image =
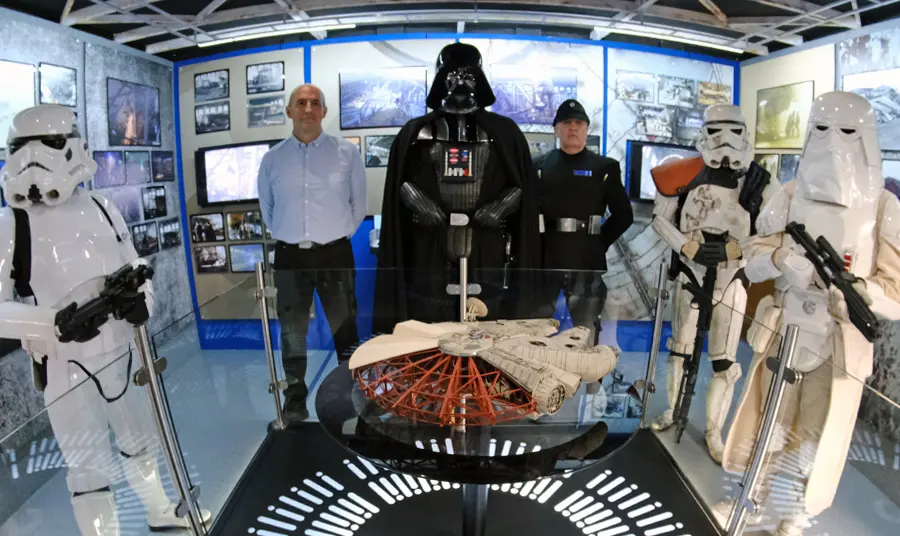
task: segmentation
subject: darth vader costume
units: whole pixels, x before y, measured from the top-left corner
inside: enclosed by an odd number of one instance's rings
[[[496,100],[481,66],[481,55],[474,46],[458,43],[443,48],[437,61],[437,72],[426,102],[432,113],[410,120],[399,133],[391,148],[384,192],[375,297],[375,331],[391,331],[396,322],[412,318],[427,322],[458,319],[458,297],[448,293],[447,286],[460,282],[459,256],[468,257],[468,281],[481,287],[478,297],[487,304],[490,317],[523,315],[522,300],[528,295],[527,270],[540,267],[540,238],[535,182],[530,154],[525,137],[512,119],[484,110]]]

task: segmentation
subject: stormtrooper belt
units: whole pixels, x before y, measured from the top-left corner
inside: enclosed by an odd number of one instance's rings
[[[540,232],[547,230],[563,233],[570,233],[585,232],[589,235],[597,235],[601,234],[602,224],[602,217],[598,215],[591,215],[588,220],[581,220],[574,218],[570,218],[544,219],[542,214],[540,220]]]

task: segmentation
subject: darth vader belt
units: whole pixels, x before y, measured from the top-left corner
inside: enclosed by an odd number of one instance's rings
[[[561,233],[585,233],[589,235],[600,235],[602,227],[602,217],[598,215],[591,215],[588,220],[580,220],[576,218],[568,218],[544,219],[542,214],[541,219],[540,231],[545,233],[545,229]]]

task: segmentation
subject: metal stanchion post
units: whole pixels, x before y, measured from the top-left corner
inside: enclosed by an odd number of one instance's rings
[[[199,506],[196,501],[199,495],[199,488],[192,488],[189,483],[188,472],[179,446],[175,437],[173,425],[169,419],[169,410],[160,385],[156,363],[150,345],[148,332],[145,323],[134,327],[135,341],[142,368],[136,375],[138,385],[146,385],[154,417],[163,448],[180,500],[176,513],[183,515],[185,504],[187,508],[187,514],[193,536],[206,536],[206,530],[201,517]]]
[[[757,493],[764,471],[764,465],[774,434],[787,383],[796,383],[799,379],[799,375],[791,369],[799,330],[797,325],[788,325],[777,356],[777,369],[769,388],[764,417],[758,433],[758,439],[751,458],[751,463],[744,476],[741,492],[729,519],[727,534],[731,536],[738,536],[743,534],[750,512],[756,512],[760,506],[756,504],[753,498]],[[773,368],[775,360],[770,357],[765,365]]]
[[[460,284],[460,322],[466,322],[467,310],[468,284],[468,257],[461,257],[459,260]]]
[[[283,430],[285,427],[281,397],[282,383],[278,381],[270,327],[267,299],[274,296],[274,289],[267,288],[265,278],[263,263],[259,261],[256,265],[256,273],[257,283],[256,296],[260,304],[262,329],[265,351],[270,374],[270,391],[273,395],[276,413],[276,419],[271,425],[274,430]]]
[[[654,320],[649,361],[643,388],[641,428],[646,428],[648,424],[648,406],[651,394],[656,391],[655,382],[655,376],[658,360],[658,356],[662,331],[662,324],[665,305],[668,298],[668,293],[666,286],[668,267],[667,262],[661,262],[657,280],[657,292],[654,315]]]

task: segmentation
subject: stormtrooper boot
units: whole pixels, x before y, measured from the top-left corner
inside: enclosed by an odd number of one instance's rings
[[[790,518],[782,520],[775,531],[774,536],[802,536],[805,529],[811,526],[808,515],[802,514],[793,514]]]
[[[73,506],[75,519],[82,536],[120,536],[114,493],[106,488],[101,490],[74,495],[71,500]]]
[[[672,426],[674,409],[677,402],[679,392],[683,375],[684,358],[670,353],[668,361],[669,365],[667,370],[666,387],[667,389],[668,407],[662,414],[657,417],[651,425],[651,428],[656,431],[662,431]]]
[[[190,524],[187,516],[179,518],[176,514],[177,505],[170,500],[162,487],[155,455],[155,449],[149,449],[152,453],[144,453],[137,456],[129,457],[122,453],[123,459],[122,463],[127,481],[144,506],[147,514],[147,523],[152,531],[179,528],[188,528]],[[201,519],[205,523],[211,519],[211,512],[205,509],[200,509]]]
[[[706,408],[706,441],[709,453],[712,458],[716,463],[721,465],[724,452],[724,444],[722,438],[722,429],[732,404],[735,385],[742,375],[740,365],[732,361],[727,370],[720,372],[715,372],[710,380],[707,393]]]

